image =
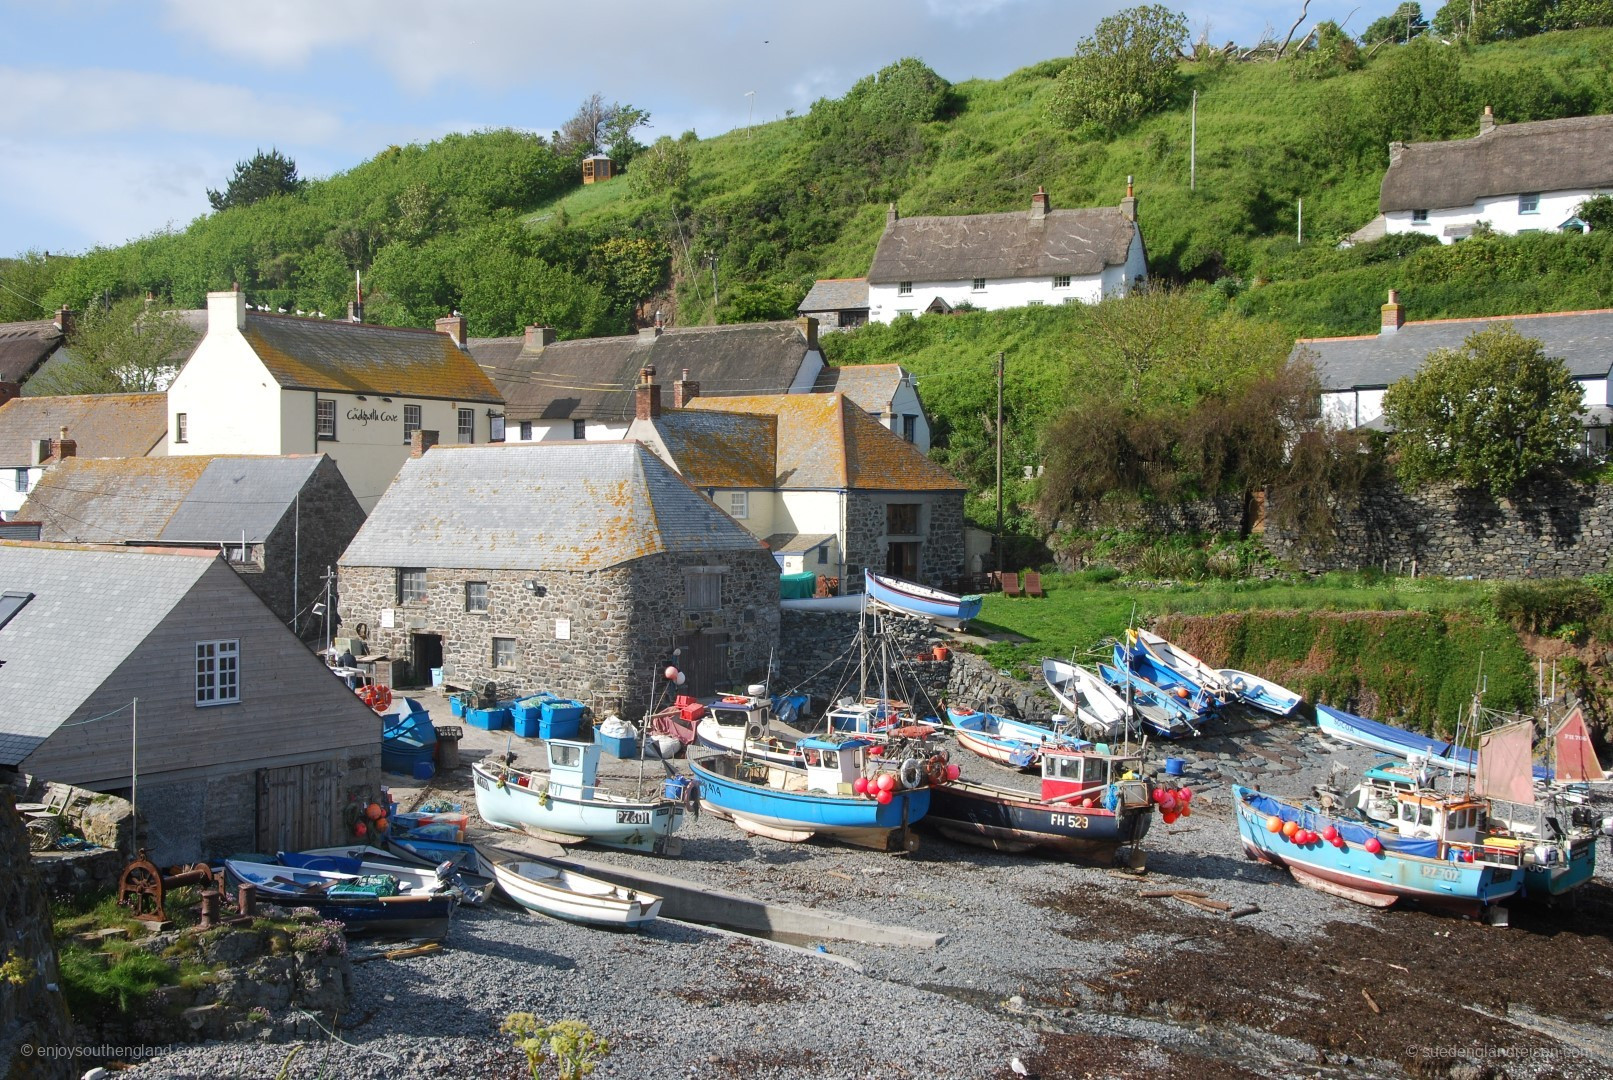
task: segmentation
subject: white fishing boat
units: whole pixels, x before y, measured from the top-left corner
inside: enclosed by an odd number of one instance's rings
[[[1113,739],[1122,735],[1129,723],[1131,711],[1124,698],[1099,677],[1081,666],[1055,658],[1043,658],[1042,667],[1045,682],[1064,713],[1078,718],[1088,734],[1095,740]]]
[[[1302,696],[1272,681],[1250,673],[1234,669],[1219,669],[1219,673],[1237,699],[1250,706],[1278,716],[1286,716],[1292,714],[1302,701]]]
[[[483,762],[472,766],[478,812],[488,824],[507,829],[519,829],[562,840],[589,841],[605,846],[663,854],[677,854],[682,843],[672,835],[683,824],[684,804],[664,797],[626,798],[596,786],[600,745],[567,740],[549,740],[545,745],[550,763],[547,775]]]
[[[492,866],[499,886],[511,900],[523,908],[564,920],[591,925],[635,929],[657,918],[662,902],[660,896],[621,886],[546,862],[533,860],[498,860]]]

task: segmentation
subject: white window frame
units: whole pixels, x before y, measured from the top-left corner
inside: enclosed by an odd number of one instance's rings
[[[465,585],[465,612],[484,614],[489,613],[490,605],[488,590],[488,581],[467,581]],[[476,591],[479,586],[479,597]]]
[[[1071,287],[1072,281],[1071,275],[1055,275],[1052,280],[1052,287],[1055,289],[1067,289]]]
[[[1540,191],[1531,193],[1520,193],[1518,197],[1518,211],[1519,215],[1540,213]]]
[[[515,668],[518,664],[519,649],[517,638],[496,636],[491,638],[491,667],[496,670],[509,670]],[[505,657],[501,663],[501,651]]]
[[[506,442],[506,418],[504,414],[497,414],[489,417],[489,442]]]
[[[911,296],[913,293],[913,282],[909,281],[898,282],[897,291],[897,296]]]
[[[187,443],[188,439],[188,414],[185,412],[177,412],[175,415],[175,443]]]
[[[986,291],[986,278],[973,278],[971,284],[971,292],[982,292]]]
[[[457,425],[456,432],[459,444],[473,444],[475,432],[475,408],[459,408],[457,412]]]
[[[15,491],[19,493],[28,493],[30,489],[29,468],[17,468],[15,471]]]
[[[533,441],[533,423],[530,421],[522,421],[519,426],[520,438],[521,441]]]
[[[1414,226],[1430,224],[1429,219],[1429,211],[1426,209],[1413,209],[1411,212],[1411,224]]]
[[[718,567],[688,567],[684,569],[685,587],[684,611],[690,613],[718,612],[722,606],[722,582],[726,568]]]
[[[422,428],[423,411],[421,405],[404,404],[403,409],[403,440],[405,444],[411,443],[413,434]]]
[[[745,491],[732,491],[727,493],[729,515],[738,520],[744,520],[748,518],[748,499],[749,493]]]
[[[399,604],[424,602],[427,598],[429,588],[426,568],[420,567],[399,567],[397,571],[396,596]],[[406,583],[413,574],[419,574],[420,588],[418,596],[412,595],[412,591],[406,588]]]
[[[337,402],[333,399],[316,398],[316,440],[336,441],[337,423],[336,410]]]
[[[196,665],[194,690],[196,707],[207,707],[240,702],[240,657],[239,638],[196,642],[195,650]]]

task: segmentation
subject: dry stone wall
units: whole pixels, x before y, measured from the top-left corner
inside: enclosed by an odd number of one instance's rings
[[[31,863],[27,833],[16,810],[12,789],[0,784],[0,890],[0,1072],[9,1080],[64,1080],[75,1075],[71,1060],[36,1053],[35,1048],[71,1045],[69,1019],[60,986],[48,898]]]

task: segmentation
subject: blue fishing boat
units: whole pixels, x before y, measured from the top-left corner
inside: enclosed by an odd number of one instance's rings
[[[1236,696],[1234,690],[1223,674],[1195,656],[1158,635],[1146,630],[1135,628],[1126,630],[1125,643],[1131,650],[1134,660],[1145,660],[1159,672],[1170,672],[1170,678],[1156,677],[1151,680],[1169,688],[1179,682],[1196,690],[1201,690],[1223,701]]]
[[[1098,668],[1100,677],[1121,695],[1125,696],[1129,684],[1131,706],[1142,724],[1163,738],[1172,739],[1198,734],[1197,723],[1199,719],[1187,701],[1158,687],[1136,672],[1099,663]]]
[[[1524,882],[1517,843],[1497,843],[1476,832],[1478,804],[1453,800],[1438,815],[1428,814],[1431,830],[1436,819],[1442,832],[1426,837],[1413,837],[1234,784],[1233,791],[1237,827],[1246,854],[1253,859],[1288,868],[1299,884],[1366,905],[1385,908],[1404,900],[1470,917],[1517,894]]]
[[[802,767],[750,759],[723,752],[689,760],[703,808],[730,820],[743,831],[787,842],[801,842],[819,835],[879,850],[912,850],[915,845],[908,829],[929,811],[932,783],[947,782],[945,756],[922,749],[922,743],[887,742],[885,763],[893,772],[871,769],[866,751],[877,743],[863,738],[843,739],[811,737],[798,742],[805,763]],[[876,794],[864,793],[872,780]]]
[[[867,597],[898,611],[960,627],[979,614],[983,601],[982,596],[953,594],[897,578],[878,575],[870,571],[865,571]]]
[[[282,865],[298,869],[322,870],[345,875],[390,874],[411,892],[452,891],[462,902],[472,906],[482,906],[487,896],[485,885],[462,875],[455,859],[445,859],[423,866],[422,861],[408,854],[365,845],[345,845],[294,852],[284,851],[276,853],[275,861]]]
[[[311,907],[323,917],[341,922],[350,934],[371,933],[437,939],[446,934],[459,899],[449,891],[411,893],[400,890],[397,879],[390,875],[352,875],[227,858],[224,862],[227,875],[237,884],[253,884],[260,903],[297,907]]]
[[[1361,746],[1404,759],[1417,754],[1430,763],[1454,772],[1471,773],[1477,768],[1478,756],[1473,750],[1348,713],[1319,703],[1316,708],[1318,726],[1323,734],[1347,743]],[[1543,766],[1534,766],[1531,773],[1536,780],[1549,781],[1552,776],[1551,770]]]
[[[1028,769],[1036,766],[1041,759],[1042,746],[1040,741],[1005,732],[1002,726],[1002,719],[994,714],[980,712],[964,707],[948,707],[946,711],[948,720],[960,745],[986,759],[1017,769]]]
[[[1128,673],[1134,682],[1140,680],[1176,700],[1180,708],[1196,725],[1208,719],[1218,711],[1226,699],[1219,693],[1203,686],[1174,669],[1158,662],[1146,650],[1128,649],[1125,643],[1117,641],[1114,646],[1113,655],[1116,667]]]

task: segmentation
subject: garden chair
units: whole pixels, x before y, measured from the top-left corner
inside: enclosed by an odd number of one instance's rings
[[[1006,597],[1017,597],[1022,595],[1018,574],[1013,572],[1000,572],[998,576],[1002,592]]]
[[[1041,583],[1039,572],[1033,571],[1025,571],[1023,585],[1026,597],[1041,598],[1045,596]]]

